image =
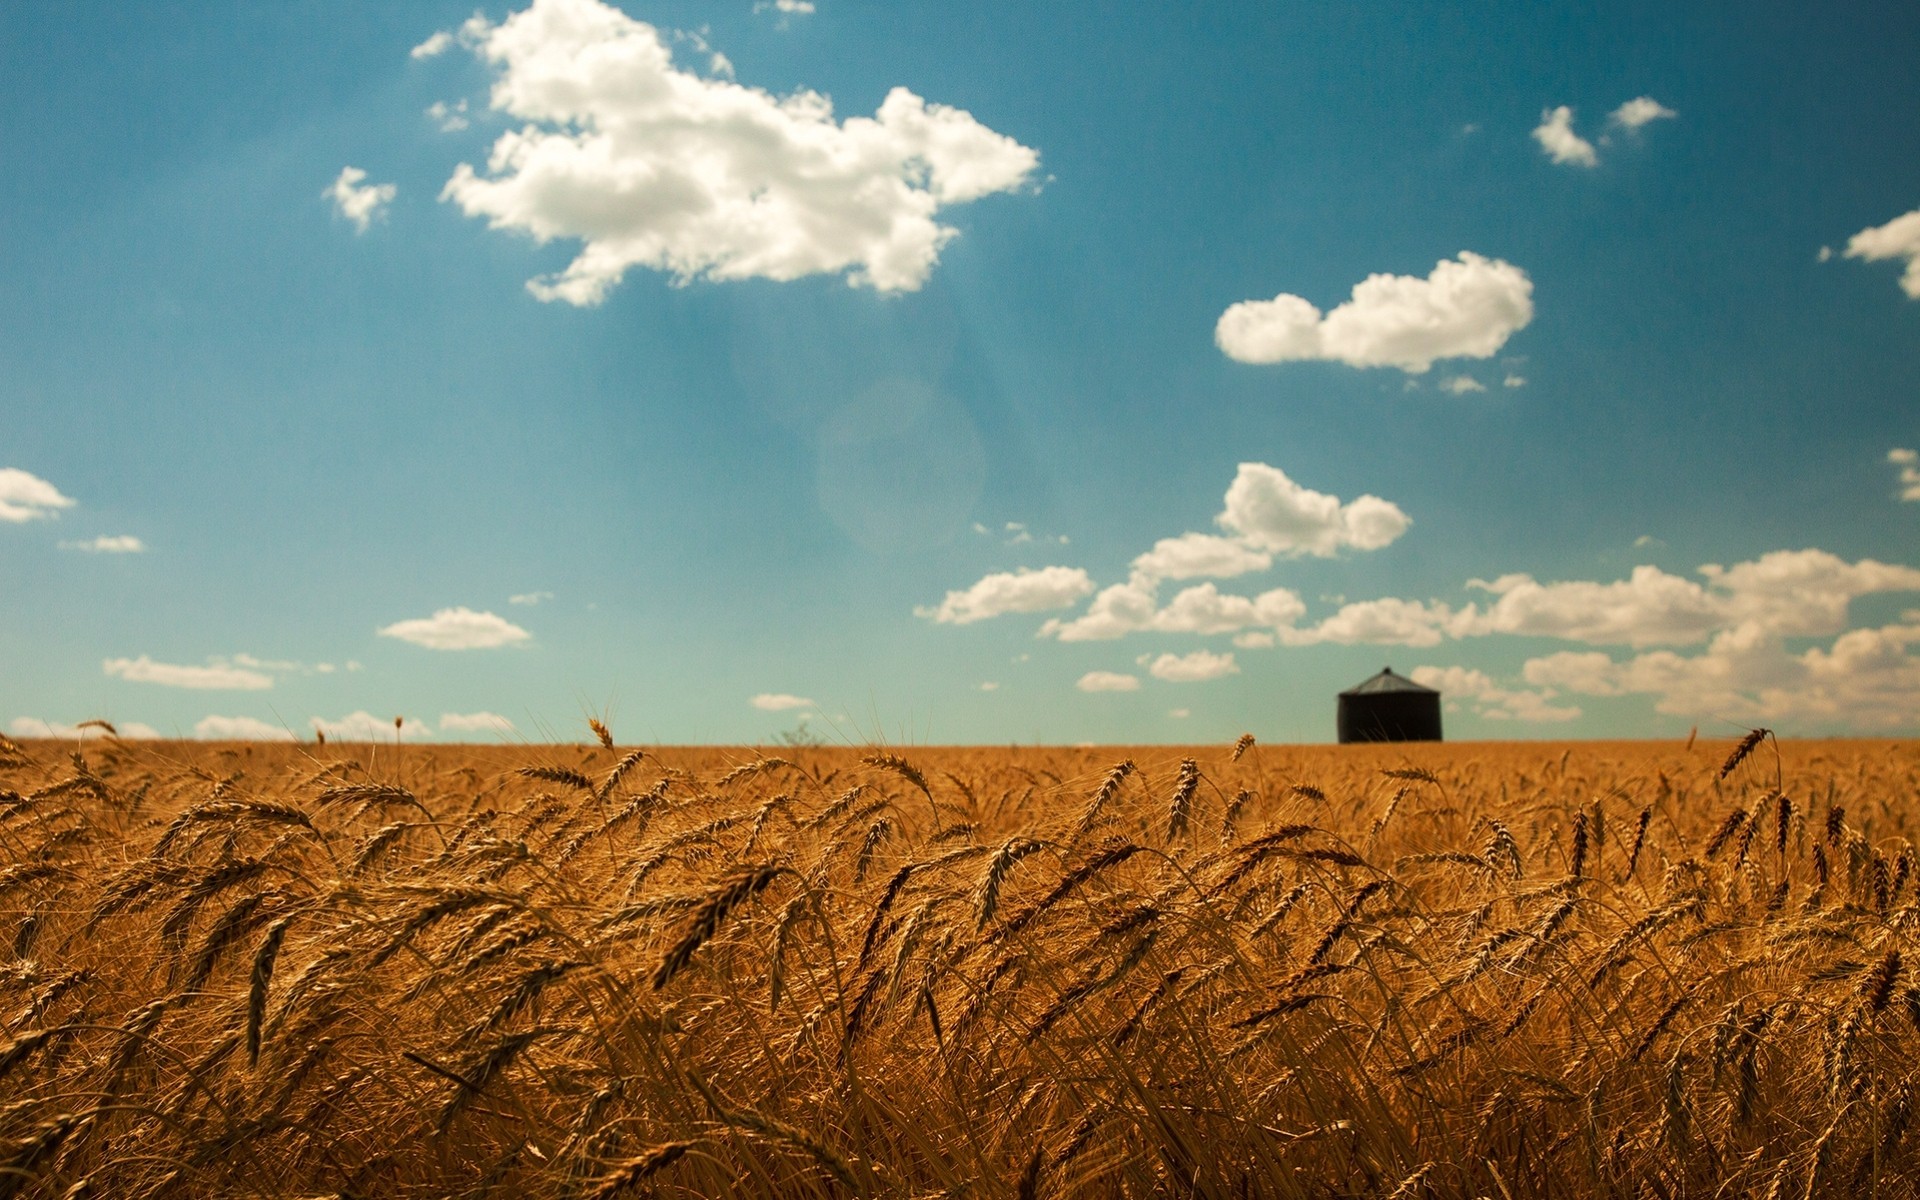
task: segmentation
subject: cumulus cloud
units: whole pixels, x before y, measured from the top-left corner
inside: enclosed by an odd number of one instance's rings
[[[1864,261],[1904,260],[1906,266],[1899,285],[1908,297],[1920,300],[1920,208],[1897,217],[1883,225],[1866,229],[1852,236],[1846,246],[1845,257]]]
[[[1388,597],[1345,604],[1336,612],[1310,627],[1301,629],[1283,627],[1277,630],[1280,641],[1286,645],[1339,644],[1370,644],[1426,647],[1440,644],[1445,632],[1457,618],[1447,605]]]
[[[460,40],[496,70],[490,106],[518,123],[494,143],[484,174],[463,162],[449,180],[441,196],[494,228],[584,243],[564,271],[528,282],[535,297],[581,305],[598,304],[633,266],[667,272],[677,280],[795,279],[814,274],[845,274],[850,283],[886,292],[919,289],[957,230],[936,220],[943,208],[1026,186],[1038,165],[1038,153],[953,107],[929,103],[902,86],[891,90],[874,116],[837,120],[827,97],[805,90],[786,96],[678,69],[659,30],[596,0],[538,0],[498,25],[469,22]]]
[[[1298,592],[1280,587],[1252,597],[1222,593],[1210,582],[1183,589],[1163,608],[1158,605],[1156,583],[1138,576],[1126,582],[1101,590],[1082,616],[1069,620],[1052,619],[1043,625],[1039,635],[1067,642],[1110,640],[1145,631],[1210,635],[1230,633],[1250,627],[1288,625],[1306,611]]]
[[[1268,569],[1272,564],[1274,554],[1250,544],[1244,539],[1189,532],[1178,537],[1161,539],[1152,550],[1137,557],[1131,565],[1135,573],[1154,578],[1175,580],[1202,577],[1225,578]]]
[[[62,541],[59,548],[89,553],[118,554],[143,553],[147,548],[142,540],[132,535],[104,535],[82,541]]]
[[[1277,554],[1331,557],[1343,548],[1374,551],[1391,543],[1404,533],[1412,522],[1397,505],[1367,493],[1344,505],[1337,497],[1302,487],[1278,468],[1262,463],[1241,463],[1225,497],[1225,507],[1215,521],[1254,547]]]
[[[1484,393],[1488,388],[1473,377],[1464,375],[1455,375],[1444,380],[1438,385],[1441,390],[1457,396],[1472,393]]]
[[[1420,666],[1411,673],[1416,683],[1438,690],[1450,699],[1462,699],[1472,704],[1477,715],[1487,719],[1538,723],[1570,721],[1582,716],[1582,710],[1576,706],[1552,704],[1553,689],[1538,690],[1502,687],[1482,671],[1455,666],[1446,667]]]
[[[397,186],[393,184],[366,184],[367,171],[347,165],[324,194],[334,202],[338,214],[352,223],[358,233],[365,233],[374,219],[383,216],[386,208],[397,194]]]
[[[296,741],[296,735],[285,727],[248,716],[208,715],[194,725],[194,737],[204,740],[242,741]]]
[[[1377,273],[1353,287],[1350,299],[1325,314],[1301,296],[1283,293],[1270,300],[1243,301],[1230,306],[1216,322],[1216,344],[1232,359],[1249,363],[1325,360],[1361,367],[1392,366],[1414,375],[1425,373],[1437,359],[1493,357],[1533,317],[1532,284],[1525,271],[1504,261],[1462,250],[1456,259],[1442,260],[1426,278]]]
[[[1678,114],[1649,96],[1642,96],[1623,103],[1610,114],[1611,122],[1630,131],[1639,129],[1656,120],[1676,118]]]
[[[1084,569],[1050,566],[1038,570],[1022,568],[1014,572],[989,574],[965,590],[950,591],[939,605],[915,607],[915,615],[938,623],[967,624],[1011,613],[1031,613],[1067,607],[1093,593],[1094,585]]]
[[[391,741],[397,736],[402,740],[432,737],[431,727],[417,718],[405,717],[379,717],[360,709],[337,720],[329,720],[317,717],[312,718],[312,726],[332,741],[364,742],[369,741]]]
[[[453,46],[455,42],[455,36],[449,31],[437,31],[411,49],[410,56],[417,60],[427,59],[437,56]]]
[[[157,739],[162,735],[151,726],[137,722],[122,722],[115,725],[111,734],[100,722],[73,724],[50,721],[35,717],[22,716],[12,719],[8,731],[16,737],[80,740],[117,736],[123,739]]]
[[[62,494],[49,482],[19,468],[0,468],[0,522],[20,523],[57,516],[59,510],[75,506],[76,501]]]
[[[1591,168],[1597,166],[1598,158],[1594,146],[1572,130],[1573,108],[1563,105],[1543,111],[1541,122],[1532,132],[1532,136],[1554,163]]]
[[[443,732],[475,732],[504,734],[514,732],[515,726],[511,720],[501,715],[485,711],[464,714],[456,713],[443,713],[439,720],[439,729]]]
[[[1889,451],[1887,461],[1898,469],[1898,482],[1901,500],[1911,502],[1920,501],[1920,453],[1910,448],[1897,448]]]
[[[763,711],[776,712],[818,707],[812,699],[785,693],[761,693],[750,698],[749,703],[755,708]]]
[[[1891,730],[1920,724],[1920,611],[1910,611],[1896,624],[1842,632],[1829,643],[1794,653],[1779,636],[1751,622],[1718,633],[1701,653],[1688,655],[1661,649],[1618,661],[1601,652],[1563,652],[1527,661],[1522,671],[1528,682],[1595,696],[1645,695],[1654,698],[1656,711],[1670,715],[1769,725],[1792,721],[1835,728]]]
[[[1232,653],[1216,654],[1203,650],[1197,650],[1180,656],[1165,652],[1159,656],[1143,655],[1138,661],[1147,667],[1149,674],[1155,678],[1170,682],[1205,682],[1240,673]]]
[[[1075,686],[1083,692],[1125,692],[1138,691],[1141,682],[1136,676],[1108,671],[1093,671],[1085,674],[1077,682]]]
[[[487,649],[523,643],[530,640],[532,635],[523,629],[490,612],[476,612],[463,606],[438,610],[430,617],[403,620],[377,630],[379,636],[390,637],[435,650]]]
[[[136,659],[116,658],[103,660],[103,672],[110,677],[177,688],[217,690],[264,690],[273,687],[273,677],[258,670],[232,664],[220,663],[204,666],[181,665],[156,662],[145,654]]]

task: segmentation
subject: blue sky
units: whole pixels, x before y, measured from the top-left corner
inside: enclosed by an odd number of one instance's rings
[[[389,733],[396,713],[419,739],[575,737],[590,712],[630,740],[741,743],[804,727],[831,739],[935,742],[1330,740],[1334,693],[1388,664],[1443,687],[1452,737],[1662,736],[1766,724],[1790,733],[1913,733],[1920,709],[1920,91],[1910,66],[1920,20],[1909,8],[1441,6],[1244,6],[1174,18],[1161,6],[519,2],[515,8],[441,4],[7,6],[0,25],[0,728],[21,736],[98,718],[170,736]]]

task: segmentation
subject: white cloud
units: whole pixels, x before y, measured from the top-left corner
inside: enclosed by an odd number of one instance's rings
[[[1453,395],[1484,392],[1488,389],[1474,377],[1463,375],[1455,375],[1444,380],[1438,385],[1439,389]]]
[[[1084,569],[1050,566],[1036,570],[1023,568],[1015,572],[989,574],[964,591],[950,591],[939,605],[915,607],[915,615],[938,623],[967,624],[1010,613],[1030,613],[1067,607],[1093,592],[1094,585]]]
[[[978,685],[978,690],[985,692],[990,692],[997,691],[1000,687],[999,682],[989,681],[984,681]]]
[[[757,0],[754,6],[754,12],[776,11],[783,15],[808,15],[816,12],[816,6],[813,0]]]
[[[1151,551],[1137,557],[1132,564],[1133,572],[1154,578],[1175,580],[1202,577],[1228,578],[1251,572],[1266,570],[1272,565],[1273,556],[1270,552],[1256,548],[1243,539],[1190,532],[1177,537],[1158,540]]]
[[[485,711],[480,711],[466,714],[454,713],[443,713],[439,720],[439,729],[443,732],[455,731],[460,732],[511,733],[516,728],[511,720],[501,715]]]
[[[397,736],[402,740],[431,737],[432,733],[428,725],[416,718],[377,717],[361,709],[335,721],[317,717],[312,718],[312,725],[332,741],[391,741]],[[403,722],[396,728],[396,720]]]
[[[438,31],[411,49],[410,56],[417,60],[435,57],[453,46],[455,40],[454,35],[447,31]]]
[[[1397,505],[1372,495],[1363,495],[1344,505],[1337,497],[1308,489],[1292,481],[1282,470],[1263,463],[1241,463],[1225,495],[1225,508],[1215,521],[1260,549],[1279,554],[1330,557],[1342,548],[1369,550],[1385,547],[1403,534],[1412,522]]]
[[[140,538],[130,535],[104,535],[83,541],[62,541],[59,548],[90,553],[119,554],[138,553],[144,552],[147,548]]]
[[[441,195],[494,228],[525,232],[540,242],[574,238],[585,244],[564,271],[528,282],[536,298],[595,305],[635,266],[667,272],[677,280],[795,279],[814,274],[846,274],[850,283],[885,292],[920,288],[957,230],[935,220],[941,208],[1026,186],[1039,163],[1037,152],[984,126],[963,110],[927,102],[904,87],[891,90],[874,116],[836,120],[829,99],[809,90],[785,96],[677,69],[660,31],[596,0],[537,0],[496,27],[482,22],[470,39],[477,55],[497,69],[490,105],[519,123],[495,142],[484,175],[463,162]]]
[[[365,184],[367,171],[347,165],[324,194],[333,200],[339,215],[352,223],[358,233],[366,232],[372,220],[384,215],[384,211],[398,193],[395,184]]]
[[[1886,461],[1898,468],[1898,479],[1901,500],[1911,502],[1920,501],[1920,453],[1912,449],[1897,448],[1889,451]]]
[[[1864,261],[1904,260],[1906,265],[1900,282],[1902,289],[1909,298],[1920,299],[1920,208],[1897,217],[1883,225],[1866,229],[1852,236],[1846,246],[1845,257]]]
[[[1144,655],[1138,660],[1154,678],[1172,682],[1201,682],[1215,680],[1240,672],[1232,654],[1216,654],[1203,650],[1197,650],[1182,656],[1165,653],[1158,656]]]
[[[1576,719],[1583,714],[1577,706],[1557,705],[1551,702],[1555,694],[1551,689],[1539,691],[1501,687],[1482,671],[1455,666],[1443,668],[1422,665],[1411,673],[1416,683],[1438,690],[1448,697],[1469,700],[1480,717],[1496,720],[1513,720],[1532,723],[1563,722]]]
[[[518,606],[535,606],[545,601],[554,600],[555,594],[549,591],[536,591],[527,593],[516,594],[509,597],[509,603]]]
[[[296,741],[296,735],[282,726],[246,716],[208,715],[194,725],[194,737],[204,740],[250,741]]]
[[[1414,375],[1426,372],[1437,359],[1493,357],[1533,316],[1532,283],[1522,268],[1463,250],[1456,259],[1440,261],[1426,279],[1378,273],[1354,286],[1350,299],[1325,314],[1301,296],[1283,293],[1270,300],[1237,302],[1222,314],[1215,329],[1216,344],[1232,359],[1249,363],[1324,360],[1360,367],[1393,366]]]
[[[19,523],[57,516],[59,510],[72,507],[77,503],[62,494],[49,482],[19,468],[0,468],[0,522]]]
[[[379,629],[377,634],[436,650],[488,649],[527,642],[533,636],[523,629],[490,612],[476,612],[463,606],[438,610],[430,617],[404,620]]]
[[[1085,674],[1077,682],[1075,686],[1083,692],[1126,692],[1137,691],[1141,685],[1139,679],[1132,675],[1106,671],[1093,671]]]
[[[819,707],[812,699],[784,693],[763,693],[751,697],[749,702],[754,708],[770,712],[776,712]]]
[[[1526,378],[1517,374],[1510,373],[1505,376],[1503,382],[1503,386],[1507,388],[1520,388],[1525,386],[1527,382]]]
[[[1815,646],[1797,654],[1788,650],[1780,637],[1751,623],[1718,633],[1703,652],[1689,657],[1663,649],[1616,662],[1600,652],[1564,652],[1530,660],[1523,669],[1528,682],[1596,696],[1643,695],[1654,697],[1656,711],[1671,715],[1752,724],[1794,721],[1830,727],[1887,730],[1920,725],[1920,611],[1912,611],[1896,624],[1841,633],[1828,646]]]
[[[255,669],[223,663],[205,666],[178,665],[156,662],[145,654],[136,659],[118,658],[104,660],[102,665],[105,675],[133,682],[141,682],[187,689],[263,690],[273,687],[273,677]]]
[[[1286,588],[1273,589],[1254,597],[1223,594],[1210,582],[1183,589],[1163,608],[1158,607],[1155,581],[1137,576],[1124,584],[1114,585],[1101,591],[1083,615],[1068,621],[1050,620],[1041,627],[1040,635],[1068,642],[1110,640],[1143,631],[1210,635],[1230,633],[1251,627],[1289,625],[1306,611],[1298,593]]]
[[[1637,130],[1657,119],[1673,119],[1679,114],[1648,96],[1642,96],[1623,103],[1609,115],[1611,122],[1628,130]]]
[[[1393,598],[1381,598],[1345,604],[1336,612],[1308,629],[1283,628],[1278,631],[1280,642],[1289,645],[1307,645],[1324,643],[1400,645],[1422,647],[1440,644],[1445,631],[1456,617],[1446,605]]]
[[[14,736],[26,738],[49,738],[71,740],[95,739],[109,736],[106,730],[96,724],[84,726],[48,721],[41,718],[23,716],[12,719],[8,730]],[[118,736],[123,739],[158,739],[162,735],[151,726],[136,722],[122,722],[115,725]]]
[[[1543,111],[1541,123],[1532,132],[1532,136],[1555,164],[1568,164],[1591,168],[1597,165],[1598,159],[1594,146],[1572,130],[1573,109],[1564,105]]]

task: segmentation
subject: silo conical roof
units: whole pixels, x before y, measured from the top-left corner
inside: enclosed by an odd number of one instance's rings
[[[1419,684],[1403,676],[1395,674],[1388,666],[1379,673],[1341,693],[1342,696],[1370,695],[1388,693],[1421,693],[1439,695],[1438,691]]]

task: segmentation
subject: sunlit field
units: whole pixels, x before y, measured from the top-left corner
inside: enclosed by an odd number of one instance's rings
[[[1910,941],[1920,907],[1908,813],[1920,787],[1920,746],[1872,741],[1161,747],[1078,749],[639,749],[607,744],[500,747],[75,742],[0,744],[0,1196],[1238,1196],[1911,1195],[1920,1176],[1911,1126],[1920,1008]]]

